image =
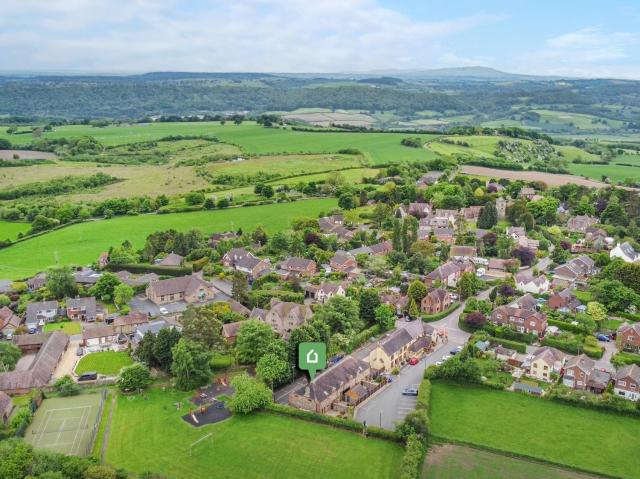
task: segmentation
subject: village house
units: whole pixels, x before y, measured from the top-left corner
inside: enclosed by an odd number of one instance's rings
[[[445,228],[435,227],[433,230],[433,235],[436,240],[448,244],[453,244],[455,240],[454,230],[450,228]]]
[[[468,221],[476,221],[479,217],[482,207],[483,206],[468,206],[470,207],[461,208],[460,213],[463,218]]]
[[[114,320],[113,325],[116,333],[125,335],[130,337],[134,335],[136,330],[141,325],[146,324],[150,321],[148,315],[139,311],[130,311],[128,314],[118,317]]]
[[[305,293],[306,297],[310,298],[319,303],[324,303],[335,296],[339,296],[346,297],[346,283],[335,284],[329,283],[323,283],[319,285],[307,285],[305,288]]]
[[[504,219],[506,216],[507,201],[503,197],[499,197],[498,199],[497,197],[495,204],[498,215],[498,219]]]
[[[581,303],[572,292],[571,288],[565,288],[565,289],[557,293],[552,294],[549,298],[548,303],[549,308],[555,311],[575,313],[582,305]]]
[[[376,343],[375,347],[369,352],[368,361],[372,369],[378,372],[389,372],[396,368],[400,368],[411,357],[409,348],[415,340],[411,334],[404,328],[397,329],[386,335]]]
[[[631,401],[638,401],[640,398],[640,365],[632,364],[619,368],[615,375],[614,392],[617,395]]]
[[[570,357],[565,364],[563,376],[563,384],[568,387],[579,390],[584,390],[596,393],[602,393],[607,387],[611,378],[610,373],[595,368],[595,361],[584,354],[577,355],[579,356]]]
[[[288,340],[290,333],[310,319],[313,315],[311,308],[307,305],[289,302],[280,301],[276,298],[272,298],[269,310],[254,308],[250,315],[250,319],[259,319],[272,327],[276,333],[280,335],[283,339]]]
[[[519,198],[524,198],[528,200],[533,200],[536,195],[536,191],[534,188],[528,187],[523,187],[518,194]]]
[[[183,301],[187,303],[192,303],[201,302],[213,299],[215,293],[211,285],[196,275],[189,275],[187,276],[177,277],[164,280],[155,281],[149,284],[146,290],[146,295],[149,300],[158,305],[166,304],[179,301]]]
[[[429,171],[417,180],[416,185],[419,189],[425,189],[429,186],[437,183],[440,179],[445,173],[441,171]]]
[[[248,257],[252,258],[256,258],[254,254],[248,251],[244,248],[233,248],[224,254],[220,261],[226,267],[230,268],[234,268],[237,263],[238,262]]]
[[[4,305],[0,310],[0,338],[11,339],[16,329],[20,326],[21,320],[11,309]]]
[[[536,294],[544,294],[550,289],[550,283],[546,276],[541,274],[535,278],[530,271],[523,271],[515,274],[516,289],[522,292]]]
[[[487,270],[487,274],[492,275],[503,276],[511,270],[517,267],[517,261],[513,259],[506,259],[490,258],[488,262]]]
[[[409,357],[419,357],[433,349],[437,342],[439,337],[438,332],[435,328],[428,323],[421,321],[413,321],[397,320],[395,324],[396,329],[405,329],[412,337],[414,341],[409,347]]]
[[[181,267],[184,262],[184,257],[172,252],[166,256],[155,263],[159,266],[165,267],[176,268]]]
[[[219,233],[214,233],[210,236],[208,244],[212,248],[216,248],[221,242],[226,241],[231,241],[237,239],[238,235],[234,232],[223,232]]]
[[[73,273],[74,279],[77,285],[89,288],[97,283],[97,281],[101,278],[103,273],[94,270],[90,268],[81,268]]]
[[[46,323],[55,321],[58,315],[58,302],[54,300],[55,301],[47,301],[30,303],[27,305],[26,316],[26,326],[30,332],[35,330],[38,326],[42,326]]]
[[[451,296],[448,291],[442,288],[436,288],[429,291],[425,297],[421,300],[421,310],[425,313],[431,315],[439,313],[448,309],[451,304]]]
[[[353,388],[363,385],[371,392],[376,387],[373,383],[369,383],[371,368],[367,363],[352,356],[346,356],[341,361],[316,375],[312,381],[289,394],[288,399],[289,405],[305,410],[321,413],[326,413],[334,409],[347,410],[339,404],[345,402],[345,395]]]
[[[46,273],[38,273],[38,274],[30,278],[26,281],[29,292],[34,292],[38,290],[46,285],[47,278]]]
[[[40,344],[34,359],[27,369],[21,370],[16,370],[4,373],[0,373],[0,390],[11,396],[24,394],[28,393],[31,389],[44,387],[48,385],[57,366],[69,343],[69,337],[61,332],[58,331],[41,336],[45,338]],[[16,335],[14,339],[23,336],[35,336],[33,335]]]
[[[448,261],[425,276],[424,282],[429,287],[433,286],[438,282],[445,286],[456,287],[459,280],[465,272],[473,272],[476,270],[471,262],[460,262]]]
[[[109,347],[118,341],[118,334],[115,329],[115,327],[111,325],[105,326],[94,326],[85,328],[82,333],[83,341],[83,346],[90,348],[100,348]]]
[[[448,228],[450,225],[449,219],[446,217],[433,216],[429,218],[428,217],[427,225],[431,228]]]
[[[531,360],[529,371],[529,375],[537,379],[548,382],[552,382],[552,374],[559,375],[564,365],[567,356],[562,352],[554,348],[545,346],[535,351]]]
[[[80,321],[95,322],[98,317],[98,311],[95,297],[83,297],[81,298],[66,298],[66,314],[69,319]],[[101,310],[100,318],[104,319],[104,314]]]
[[[458,260],[468,260],[477,256],[477,249],[473,246],[465,246],[453,245],[450,250],[449,257]]]
[[[246,319],[241,321],[238,321],[230,323],[223,324],[222,329],[222,334],[223,338],[227,341],[227,343],[231,344],[235,343],[235,341],[241,326],[246,323]]]
[[[524,227],[511,226],[506,228],[506,235],[514,240],[517,240],[522,237],[526,237],[526,232],[524,228]]]
[[[556,267],[553,277],[554,284],[563,285],[569,285],[578,282],[584,282],[597,272],[595,266],[595,261],[585,254],[567,261],[565,264]]]
[[[344,219],[343,215],[331,215],[333,216],[323,217],[318,220],[320,230],[326,233],[331,231],[334,227],[339,226],[344,226]]]
[[[434,215],[436,217],[442,218],[446,218],[449,224],[453,226],[458,219],[459,215],[459,211],[452,209],[436,209]]]
[[[571,232],[585,233],[588,228],[594,225],[598,222],[597,218],[586,215],[579,215],[570,218],[567,223],[567,229]]]
[[[526,248],[534,252],[535,253],[538,251],[539,247],[539,240],[537,240],[531,239],[525,236],[520,236],[516,241],[519,247]]]
[[[610,259],[621,258],[625,262],[629,263],[636,262],[640,262],[640,254],[636,252],[629,242],[625,242],[621,244],[619,242],[610,252]]]
[[[535,297],[528,293],[520,297],[513,300],[508,306],[531,311],[538,311],[538,303]]]
[[[506,325],[511,327],[521,333],[531,333],[542,337],[547,327],[547,318],[545,314],[534,310],[517,308],[512,306],[499,306],[492,311],[491,316],[491,321],[497,325]]]
[[[633,323],[631,324],[624,324],[618,328],[616,336],[616,342],[619,349],[635,353],[640,353],[640,323]]]
[[[160,331],[164,329],[170,328],[174,328],[175,326],[165,319],[157,319],[137,326],[136,331],[133,338],[133,344],[136,345],[142,340],[145,335],[149,333],[157,336]]]
[[[359,272],[357,262],[355,258],[347,252],[342,250],[337,250],[330,261],[330,266],[333,271],[344,273],[348,275],[356,274]]]
[[[414,216],[418,218],[424,218],[430,216],[432,212],[432,207],[430,203],[410,203],[408,208],[407,213]]]
[[[124,283],[134,288],[142,286],[147,286],[150,282],[159,280],[161,278],[155,273],[147,273],[139,275],[134,275],[126,270],[122,270],[115,273],[116,276]]]
[[[395,311],[398,316],[402,315],[408,306],[408,298],[406,295],[402,295],[399,291],[390,291],[385,292],[380,295],[381,303],[392,307]]]
[[[317,268],[315,261],[299,257],[290,257],[280,264],[280,269],[284,271],[289,275],[304,277],[312,276],[316,274]]]

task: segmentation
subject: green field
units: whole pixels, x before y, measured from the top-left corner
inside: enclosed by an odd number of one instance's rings
[[[619,155],[608,164],[600,165],[578,164],[570,164],[569,168],[572,173],[577,175],[586,176],[591,178],[600,180],[602,176],[609,177],[615,183],[619,181],[623,181],[627,178],[637,180],[640,176],[640,155]],[[635,165],[633,166],[625,166],[627,165]]]
[[[585,479],[594,478],[594,476],[575,472],[570,470],[532,461],[507,456],[468,447],[446,444],[444,445],[435,445],[430,448],[424,465],[422,475],[422,479],[511,479],[515,478],[522,479]]]
[[[0,241],[9,240],[13,240],[17,238],[19,233],[25,233],[31,229],[31,225],[27,223],[12,222],[0,220]]]
[[[206,234],[216,231],[235,230],[241,228],[246,231],[253,230],[260,224],[271,233],[289,228],[292,219],[303,216],[317,217],[320,212],[328,212],[337,205],[337,200],[331,198],[249,207],[159,215],[155,214],[135,216],[119,217],[107,220],[91,221],[66,227],[38,237],[24,241],[0,250],[0,278],[19,279],[27,277],[57,264],[85,265],[96,261],[99,254],[114,245],[118,245],[127,239],[137,248],[142,247],[147,236],[153,232],[172,228],[182,231],[193,229],[200,229]]]
[[[240,125],[227,124],[221,125],[215,122],[202,122],[186,123],[160,123],[114,126],[99,128],[83,125],[60,126],[43,135],[47,138],[69,138],[83,136],[92,136],[106,146],[154,140],[171,135],[215,135],[220,141],[237,145],[247,154],[259,155],[313,153],[337,153],[339,149],[352,148],[359,149],[373,165],[397,161],[417,160],[433,158],[433,153],[423,149],[406,147],[400,144],[401,139],[417,134],[389,133],[310,132],[297,132],[290,129],[265,128],[252,122],[246,122]],[[0,138],[8,138],[14,145],[29,144],[32,140],[31,135],[6,135],[6,128],[0,128]],[[423,135],[426,141],[434,136]]]
[[[189,397],[183,393],[156,390],[145,393],[146,400],[139,396],[119,396],[110,429],[106,459],[108,464],[135,472],[154,471],[170,478],[191,479],[228,478],[349,478],[360,477],[373,479],[396,477],[403,449],[399,445],[376,439],[365,439],[355,433],[285,417],[260,413],[244,417],[236,416],[216,424],[195,428],[180,419],[186,412],[187,403],[179,412],[173,404]],[[189,445],[209,432],[214,434],[195,448],[191,456],[188,451]]]
[[[605,473],[628,478],[640,478],[640,471],[635,453],[640,446],[640,420],[620,415],[609,414],[482,387],[460,385],[439,381],[433,383],[432,394],[431,419],[433,434],[445,439],[458,440],[512,452],[601,473]]]
[[[118,352],[112,351],[106,351],[102,352],[90,353],[81,358],[76,367],[75,371],[78,375],[90,372],[95,372],[109,376],[114,376],[118,374],[122,368],[133,364],[133,360],[127,351],[122,351]]]
[[[43,329],[45,333],[57,331],[60,331],[68,335],[72,335],[81,334],[82,328],[80,322],[74,321],[62,321],[64,322],[50,323],[46,323]]]

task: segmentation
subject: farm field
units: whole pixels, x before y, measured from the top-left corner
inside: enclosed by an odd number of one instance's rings
[[[640,446],[640,438],[637,433],[640,427],[640,420],[620,415],[610,414],[492,389],[438,381],[433,384],[432,393],[431,420],[433,434],[444,439],[458,440],[512,452],[601,473],[606,473],[631,479],[640,477],[640,473],[634,453]]]
[[[401,139],[418,134],[392,133],[309,132],[300,132],[289,129],[267,128],[248,122],[238,125],[229,124],[221,125],[215,122],[201,122],[185,123],[160,123],[114,126],[99,128],[83,125],[61,126],[43,135],[48,138],[91,136],[106,146],[154,140],[173,135],[208,135],[215,136],[222,142],[237,145],[247,154],[254,155],[298,154],[303,153],[337,153],[340,149],[353,148],[360,150],[373,166],[394,161],[424,160],[434,158],[435,154],[423,149],[406,147],[400,144]],[[5,138],[17,145],[30,143],[32,139],[31,135],[6,135],[6,128],[0,128],[0,138]],[[435,136],[424,134],[425,142]]]
[[[113,351],[104,351],[100,352],[90,353],[81,358],[75,370],[77,374],[83,374],[89,372],[95,372],[109,376],[114,376],[118,374],[122,368],[134,363],[128,352],[124,351],[117,352]]]
[[[26,233],[31,229],[31,225],[27,223],[13,222],[6,221],[0,220],[0,241],[8,239],[13,240],[17,238],[19,233]]]
[[[304,216],[317,217],[320,212],[327,212],[337,206],[337,199],[316,199],[296,202],[219,210],[159,215],[155,214],[112,218],[108,220],[91,221],[66,227],[13,245],[0,250],[0,278],[21,279],[58,264],[86,265],[95,261],[100,253],[113,245],[118,245],[127,239],[137,248],[142,247],[147,236],[155,231],[173,228],[182,231],[193,229],[200,229],[206,234],[218,231],[243,229],[252,230],[261,225],[269,232],[273,233],[287,228],[293,218]]]
[[[557,174],[533,171],[524,171],[506,170],[469,165],[461,166],[460,172],[467,175],[490,178],[504,178],[512,180],[537,181],[541,181],[545,183],[549,186],[559,186],[568,183],[573,183],[590,187],[601,188],[609,185],[599,181],[588,179],[573,175]]]
[[[43,328],[43,332],[47,333],[56,331],[60,331],[68,335],[74,335],[81,334],[82,330],[81,322],[76,321],[61,321],[63,322],[49,323],[45,324]]]
[[[593,475],[582,474],[574,471],[528,460],[511,457],[477,449],[449,444],[431,446],[427,455],[422,472],[422,479],[456,479],[460,478],[471,479],[536,479],[540,478],[551,479],[595,479]]]
[[[613,159],[610,163],[605,165],[583,164],[570,164],[569,169],[573,174],[585,176],[596,179],[600,179],[604,176],[609,177],[614,184],[619,181],[623,181],[628,178],[636,180],[640,175],[640,155],[619,155]]]
[[[291,418],[259,413],[248,416],[236,416],[216,424],[194,428],[181,419],[186,407],[179,411],[174,407],[174,403],[187,400],[187,395],[168,390],[164,392],[157,389],[146,393],[146,401],[140,396],[118,397],[110,429],[106,458],[108,464],[135,472],[153,471],[174,478],[208,479],[212,477],[279,478],[313,478],[322,477],[341,478],[364,477],[375,479],[396,477],[403,449],[398,445],[377,439],[365,439],[353,433]],[[211,440],[206,440],[194,448],[192,456],[188,451],[189,445],[208,433],[213,433]]]
[[[0,150],[0,160],[10,160],[14,159],[15,154],[21,159],[55,159],[56,155],[52,153],[48,152],[43,152],[27,150]]]

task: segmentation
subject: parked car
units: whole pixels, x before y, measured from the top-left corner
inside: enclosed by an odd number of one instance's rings
[[[88,372],[79,376],[78,379],[79,382],[84,381],[96,380],[98,376],[97,372]]]
[[[603,334],[599,334],[596,336],[599,341],[608,342],[612,341],[610,340],[612,339],[608,336]]]
[[[78,347],[76,351],[76,355],[78,356],[82,356],[84,353],[84,351],[82,347]]]
[[[417,365],[419,363],[419,359],[415,357],[411,357],[413,358],[410,358],[409,363],[411,365]]]
[[[159,310],[160,314],[165,315],[169,314],[169,312],[166,308],[162,307],[160,307]]]
[[[411,396],[417,396],[418,394],[418,385],[416,384],[403,389],[402,394],[402,395]]]
[[[450,355],[446,355],[442,357],[442,361],[446,361],[450,359],[451,357]]]
[[[451,350],[450,351],[450,355],[453,356],[459,353],[460,351],[459,349],[455,348]]]

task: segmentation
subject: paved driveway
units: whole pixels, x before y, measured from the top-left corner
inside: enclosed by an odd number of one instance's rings
[[[72,375],[75,365],[80,358],[76,354],[77,350],[81,343],[82,339],[82,335],[73,335],[70,339],[67,349],[63,355],[54,372],[52,378],[52,382],[61,377],[68,375]]]

